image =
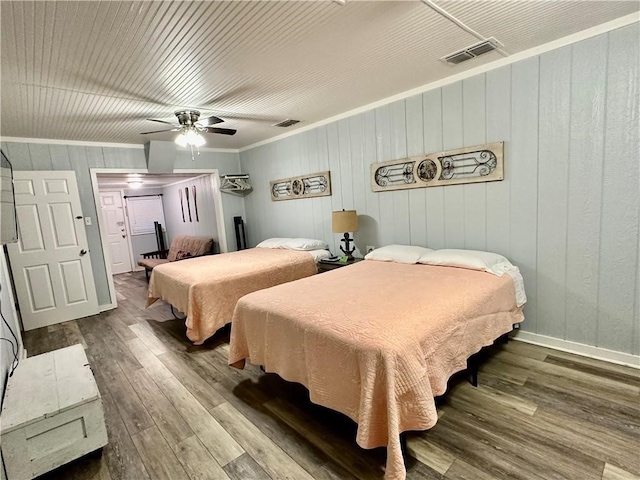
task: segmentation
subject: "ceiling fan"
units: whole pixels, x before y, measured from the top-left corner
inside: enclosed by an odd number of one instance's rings
[[[182,110],[174,112],[179,123],[177,124],[162,120],[149,118],[147,120],[171,125],[174,128],[162,130],[146,132],[140,134],[151,134],[172,131],[181,132],[175,140],[181,146],[193,146],[198,147],[204,145],[205,141],[200,133],[211,133],[227,135],[234,135],[238,130],[233,129],[214,127],[214,125],[224,122],[224,120],[215,116],[211,116],[200,120],[200,112],[196,110]]]

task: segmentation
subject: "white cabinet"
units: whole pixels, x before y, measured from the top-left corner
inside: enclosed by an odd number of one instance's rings
[[[0,428],[3,454],[9,480],[29,479],[47,472],[81,456],[99,449],[107,444],[107,435],[101,398],[82,345],[80,344],[22,360],[7,384],[6,393],[2,411]]]

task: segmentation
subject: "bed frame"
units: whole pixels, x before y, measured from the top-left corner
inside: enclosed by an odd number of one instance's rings
[[[480,364],[480,356],[484,349],[483,349],[478,352],[470,356],[467,362],[467,367],[466,372],[470,377],[469,381],[474,387],[478,387],[478,368]],[[509,336],[510,332],[504,334],[496,339],[493,345],[498,343],[503,344],[507,344],[509,340]]]

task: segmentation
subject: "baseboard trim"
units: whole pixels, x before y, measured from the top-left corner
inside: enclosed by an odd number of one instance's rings
[[[627,366],[638,369],[640,369],[640,356],[614,351],[602,348],[542,335],[537,334],[521,330],[517,330],[512,337],[515,340],[524,342],[578,355]]]

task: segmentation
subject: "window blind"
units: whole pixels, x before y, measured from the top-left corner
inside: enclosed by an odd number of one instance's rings
[[[165,224],[162,199],[159,195],[158,197],[130,197],[126,198],[130,225],[132,235],[155,234],[154,223],[156,221],[164,225]]]

